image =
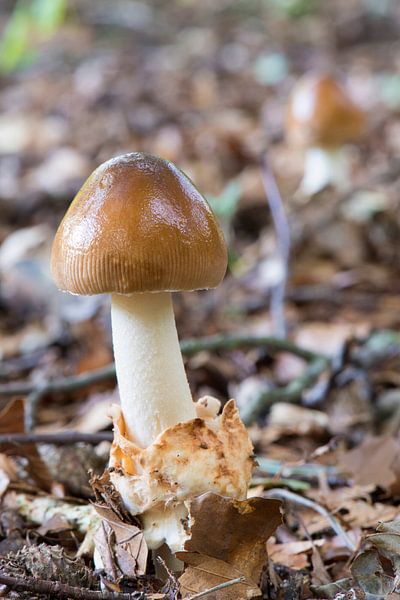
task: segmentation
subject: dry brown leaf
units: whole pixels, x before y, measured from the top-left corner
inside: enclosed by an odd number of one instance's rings
[[[24,456],[28,461],[29,466],[28,470],[30,475],[36,482],[40,486],[47,490],[51,490],[52,478],[45,464],[39,454],[35,444],[34,443],[16,445],[14,444],[1,444],[1,450],[10,455]],[[24,401],[20,399],[10,401],[0,413],[0,434],[19,433],[24,433]]]
[[[137,525],[132,516],[128,513],[123,505],[120,497],[110,482],[107,470],[101,477],[93,476],[91,483],[98,503],[94,504],[95,509],[102,520],[101,526],[97,531],[94,537],[94,543],[104,569],[110,581],[116,581],[123,576],[133,578],[145,574],[148,554],[148,549],[143,532]]]
[[[371,436],[366,438],[358,447],[344,454],[341,461],[343,469],[353,477],[354,484],[364,486],[372,484],[387,489],[392,489],[398,483],[400,472],[399,463],[400,445],[398,441],[390,436]]]
[[[70,524],[65,518],[62,514],[55,514],[49,518],[36,530],[38,534],[42,536],[42,537],[46,536],[49,532],[56,533],[64,531],[70,531],[73,529]]]
[[[98,512],[102,517],[102,522],[94,537],[95,548],[98,552],[105,571],[110,580],[115,581],[123,576],[134,578],[145,574],[147,561],[148,551],[143,532],[135,525],[123,523],[114,515],[110,516],[111,520],[108,520],[104,515],[104,511]]]
[[[182,596],[186,598],[197,593],[242,576],[243,572],[224,561],[218,559],[193,552],[182,552],[177,554],[180,559],[184,560],[187,567],[184,573],[179,580],[181,587]],[[236,584],[230,587],[212,593],[207,596],[211,600],[249,600],[253,598],[260,598],[262,592],[255,583],[248,579],[244,583]]]
[[[321,490],[308,490],[307,495],[318,503],[326,507],[330,512],[334,513],[340,511],[340,518],[343,523],[347,523],[353,530],[357,527],[363,528],[374,527],[379,520],[385,522],[395,519],[400,512],[400,508],[389,504],[378,502],[373,502],[371,498],[371,492],[375,489],[375,485],[346,487],[335,489],[330,489],[326,492]]]
[[[183,593],[193,593],[207,589],[219,583],[242,575],[247,578],[240,594],[237,587],[220,591],[215,597],[219,599],[257,597],[258,584],[262,570],[267,558],[265,542],[281,523],[280,502],[276,500],[268,500],[261,498],[254,498],[244,501],[238,501],[211,493],[207,493],[193,500],[190,504],[191,530],[191,539],[185,543],[185,551],[176,555],[189,566],[179,580]]]
[[[278,544],[276,543],[267,543],[267,549],[269,558],[275,563],[279,563],[296,570],[302,569],[308,567],[308,556],[312,551],[314,546],[319,547],[323,546],[324,540],[286,542]]]
[[[308,435],[317,437],[325,435],[328,427],[328,418],[326,414],[321,411],[307,408],[284,402],[280,402],[273,405],[271,409],[268,421],[268,430],[275,432],[275,437],[274,441],[286,435],[296,435],[303,436]]]
[[[0,454],[0,499],[7,490],[9,485],[11,481],[15,481],[17,478],[17,474],[14,465],[9,457],[4,454]]]
[[[313,546],[311,559],[312,561],[312,581],[313,585],[317,586],[327,584],[331,582],[331,580],[325,567],[319,551],[316,546]]]

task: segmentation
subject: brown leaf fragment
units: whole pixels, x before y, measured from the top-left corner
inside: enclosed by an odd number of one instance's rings
[[[311,559],[312,565],[312,583],[316,586],[325,585],[331,582],[331,580],[325,567],[319,551],[315,545],[312,550],[312,555]]]
[[[312,551],[314,546],[319,547],[323,546],[325,540],[321,539],[319,540],[307,541],[297,541],[281,543],[280,544],[267,542],[268,557],[275,563],[279,563],[296,570],[306,568],[308,565],[308,556]]]
[[[92,474],[90,481],[90,484],[94,493],[96,501],[96,508],[97,512],[101,511],[105,514],[100,514],[106,518],[111,518],[112,513],[121,521],[133,524],[137,524],[137,522],[124,505],[120,495],[110,480],[109,470],[107,468],[101,476]]]
[[[35,444],[30,443],[28,444],[1,444],[0,449],[7,454],[12,455],[22,456],[26,458],[28,462],[28,470],[29,474],[37,484],[46,490],[51,490],[52,478],[45,464],[39,454]],[[20,399],[10,401],[0,413],[0,434],[11,433],[24,433],[24,401]]]
[[[190,504],[191,530],[191,538],[185,544],[185,551],[196,552],[224,560],[239,568],[246,565],[245,575],[252,577],[258,572],[259,560],[257,553],[262,556],[265,562],[265,543],[282,522],[280,507],[280,501],[261,498],[253,498],[243,501],[239,501],[210,493],[206,493],[192,500]]]
[[[143,533],[136,525],[126,524],[114,517],[111,521],[103,519],[101,526],[97,531],[94,537],[95,546],[100,556],[103,567],[110,579],[115,581],[124,576],[132,578],[145,574],[146,568],[148,551],[144,538]]]
[[[400,473],[400,467],[396,464],[399,460],[400,450],[400,445],[398,441],[390,436],[369,436],[359,446],[345,454],[342,458],[342,466],[346,472],[350,473],[353,478],[354,485],[366,486],[372,484],[386,489],[390,489],[397,483]]]
[[[17,474],[14,465],[9,457],[4,454],[0,454],[0,499],[7,490],[9,485],[11,481],[15,481],[17,478]]]
[[[94,476],[91,481],[97,502],[94,506],[96,511],[102,520],[101,526],[97,531],[94,537],[94,542],[104,569],[110,581],[116,581],[123,576],[134,578],[145,574],[146,570],[148,551],[143,532],[132,517],[126,510],[118,493],[113,486],[109,479],[109,475],[106,470],[101,477]]]
[[[256,598],[261,593],[258,586],[262,571],[267,559],[266,542],[281,522],[280,502],[276,500],[268,500],[261,498],[253,498],[243,501],[239,501],[212,493],[208,493],[191,500],[190,507],[191,538],[185,544],[186,552],[178,553],[177,557],[189,566],[180,579],[182,593],[191,593],[203,591],[227,580],[241,576],[245,576],[245,583],[218,591],[214,597],[220,599]]]
[[[39,535],[43,537],[47,535],[49,532],[53,533],[57,533],[65,531],[71,531],[72,527],[71,526],[62,514],[54,514],[49,518],[36,530]]]
[[[179,580],[181,587],[181,594],[185,598],[231,580],[243,576],[242,572],[226,562],[212,557],[190,552],[181,552],[176,555],[188,565],[184,573]],[[207,597],[211,600],[245,600],[261,597],[261,589],[253,582],[247,579],[245,582],[211,593]]]

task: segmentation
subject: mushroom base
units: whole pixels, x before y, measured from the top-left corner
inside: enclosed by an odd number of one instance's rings
[[[252,444],[245,427],[241,421],[235,403],[231,400],[225,406],[221,415],[205,419],[199,418],[169,427],[159,435],[152,445],[144,449],[138,447],[126,437],[124,418],[118,406],[113,407],[114,437],[110,459],[110,479],[120,494],[129,511],[140,518],[149,549],[155,549],[166,543],[173,552],[181,551],[190,534],[187,501],[207,491],[241,500],[246,498],[247,491],[254,465]],[[204,415],[204,401],[198,402]]]

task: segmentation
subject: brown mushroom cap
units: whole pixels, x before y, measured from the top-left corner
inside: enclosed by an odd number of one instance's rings
[[[287,126],[288,136],[291,141],[308,145],[335,146],[341,145],[359,138],[365,130],[366,122],[365,114],[350,98],[342,86],[329,75],[323,75],[307,74],[299,80],[293,90],[289,101],[287,119]]]
[[[53,276],[59,288],[73,293],[86,295],[115,292],[125,294],[137,292],[185,290],[214,288],[224,276],[227,264],[227,251],[222,232],[207,202],[185,175],[170,162],[148,154],[132,153],[111,159],[99,166],[87,180],[73,201],[58,229],[52,248],[51,265]]]

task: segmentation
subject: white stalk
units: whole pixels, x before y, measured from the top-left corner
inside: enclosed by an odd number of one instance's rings
[[[114,353],[121,405],[127,431],[127,436],[139,446],[146,447],[152,443],[158,435],[168,427],[195,418],[196,414],[184,368],[174,318],[171,295],[168,291],[161,293],[136,293],[129,296],[113,294],[111,311]]]
[[[311,196],[319,192],[330,184],[342,191],[348,189],[350,181],[350,158],[343,147],[336,148],[312,147],[307,150],[305,155],[304,170],[304,175],[298,191],[307,196]]]

